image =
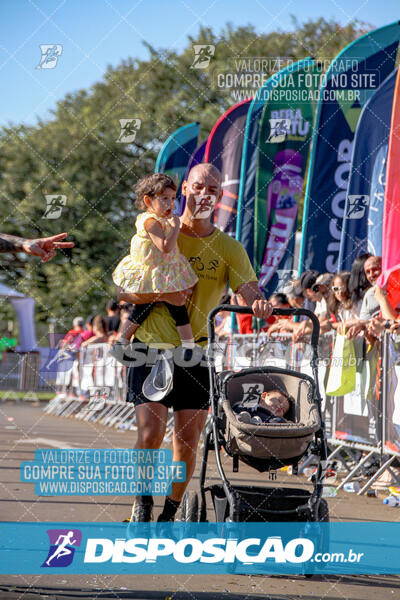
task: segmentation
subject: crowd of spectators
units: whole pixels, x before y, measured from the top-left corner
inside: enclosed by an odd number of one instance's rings
[[[400,334],[400,314],[389,304],[385,291],[375,284],[381,272],[381,258],[365,252],[355,260],[351,271],[341,271],[336,274],[322,273],[312,270],[304,271],[298,279],[287,282],[281,291],[273,293],[269,299],[274,308],[304,308],[312,311],[319,318],[321,334],[333,330],[346,335],[349,339],[362,334],[371,342],[382,334],[385,328],[396,334]],[[88,316],[85,321],[82,317],[76,317],[73,321],[73,326],[60,342],[59,347],[76,351],[96,343],[114,343],[123,322],[127,319],[133,305],[111,300],[106,305],[106,315]],[[242,335],[262,330],[268,334],[291,334],[296,342],[311,334],[312,322],[306,317],[271,316],[266,322],[255,319],[251,314],[236,314],[237,329]],[[216,322],[216,331],[219,336],[228,335],[232,330],[232,319],[230,311],[218,314]],[[236,294],[227,294],[221,299],[220,304],[246,305],[243,298]]]
[[[106,343],[111,344],[115,341],[122,324],[127,318],[132,308],[132,304],[124,303],[119,304],[114,300],[110,300],[106,306],[106,315],[100,314],[89,316],[85,319],[79,316],[74,318],[72,323],[73,327],[69,330],[59,343],[59,348],[75,352],[85,348],[93,344]]]
[[[385,328],[396,334],[400,334],[400,313],[389,304],[385,290],[377,286],[376,282],[381,272],[381,258],[365,252],[355,260],[351,271],[342,271],[336,274],[318,272],[311,270],[303,272],[299,279],[289,281],[280,292],[274,293],[269,299],[275,308],[304,308],[312,311],[319,318],[321,334],[334,330],[346,335],[350,339],[362,334],[371,342],[381,335]],[[301,340],[311,332],[312,326],[311,321],[305,317],[298,318],[273,316],[260,325],[249,315],[237,315],[238,333],[250,333],[259,330],[272,334],[286,333],[292,335],[295,341]],[[240,305],[240,300],[233,295],[231,303]]]

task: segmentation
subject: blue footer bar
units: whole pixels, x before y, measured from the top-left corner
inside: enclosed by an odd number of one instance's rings
[[[16,523],[6,522],[0,524],[0,574],[34,574],[55,573],[88,574],[93,573],[172,574],[187,573],[222,574],[226,573],[249,574],[299,574],[303,573],[328,574],[396,574],[400,572],[400,523],[224,523]]]

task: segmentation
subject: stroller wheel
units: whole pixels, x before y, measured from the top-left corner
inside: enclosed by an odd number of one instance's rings
[[[181,509],[180,520],[184,522],[198,522],[199,518],[199,501],[197,492],[191,491],[186,491],[182,500]]]

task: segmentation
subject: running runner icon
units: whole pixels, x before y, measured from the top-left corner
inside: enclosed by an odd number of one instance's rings
[[[75,550],[74,546],[80,546],[82,535],[81,530],[48,530],[47,532],[50,539],[50,548],[46,559],[42,566],[43,567],[64,567],[70,565],[72,562]]]

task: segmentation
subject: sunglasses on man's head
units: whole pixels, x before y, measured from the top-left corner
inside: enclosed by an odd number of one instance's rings
[[[319,284],[314,284],[311,288],[312,291],[316,293],[318,292],[320,288]]]

